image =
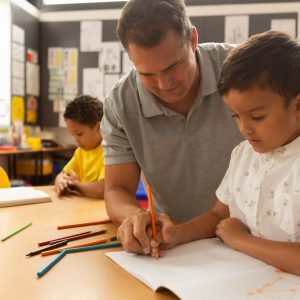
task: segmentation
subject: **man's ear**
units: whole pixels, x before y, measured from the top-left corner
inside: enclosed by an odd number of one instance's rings
[[[198,33],[196,27],[192,26],[191,39],[191,44],[193,52],[195,52],[197,48],[198,42]]]

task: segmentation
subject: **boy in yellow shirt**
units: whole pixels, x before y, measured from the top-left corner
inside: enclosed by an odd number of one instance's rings
[[[101,146],[102,138],[100,131],[100,125],[103,115],[103,106],[100,100],[86,95],[83,95],[76,98],[68,104],[64,113],[67,128],[70,134],[74,137],[78,147],[71,159],[63,169],[56,177],[55,182],[56,190],[59,196],[68,189],[75,190],[84,195],[96,198],[103,198],[104,194],[104,160],[103,151]]]

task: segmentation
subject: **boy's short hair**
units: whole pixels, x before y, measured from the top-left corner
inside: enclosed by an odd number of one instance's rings
[[[192,26],[189,17],[187,16],[185,4],[184,0],[131,0],[126,3],[123,9],[121,17],[118,22],[117,29],[117,34],[124,48],[128,51],[128,47],[131,43],[142,47],[149,48],[157,45],[164,37],[168,30],[172,29],[182,40],[184,42],[188,41],[191,36]]]
[[[82,95],[77,97],[72,101],[67,104],[64,114],[64,118],[77,122],[81,124],[86,125],[91,127],[96,126],[97,122],[101,122],[103,115],[103,105],[101,101],[96,98],[86,95]]]
[[[266,32],[254,35],[241,45],[231,50],[223,66],[218,85],[219,93],[223,95],[227,94],[231,89],[235,89],[241,91],[247,90],[257,86],[263,89],[271,89],[282,97],[287,105],[294,97],[300,93],[300,45],[287,34],[277,31],[266,31]]]

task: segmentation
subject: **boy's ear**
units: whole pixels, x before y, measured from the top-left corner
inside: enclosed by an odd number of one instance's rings
[[[295,98],[296,111],[299,116],[300,116],[300,92]]]

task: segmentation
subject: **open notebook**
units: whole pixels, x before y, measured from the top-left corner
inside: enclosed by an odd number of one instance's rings
[[[218,239],[211,239],[201,240],[178,246],[166,252],[165,256],[156,260],[152,257],[127,253],[123,251],[106,253],[107,256],[155,291],[162,287],[170,290],[181,299],[193,300],[191,299],[211,300],[228,299],[232,300],[251,299],[276,299],[281,300],[296,299],[300,299],[300,277],[288,274],[275,269],[275,268],[240,252],[230,249]]]
[[[12,188],[1,188],[0,191],[0,207],[14,206],[18,205],[29,204],[45,202],[49,202],[51,201],[51,197],[46,193],[42,191],[34,189],[35,188],[29,187],[16,187]]]

